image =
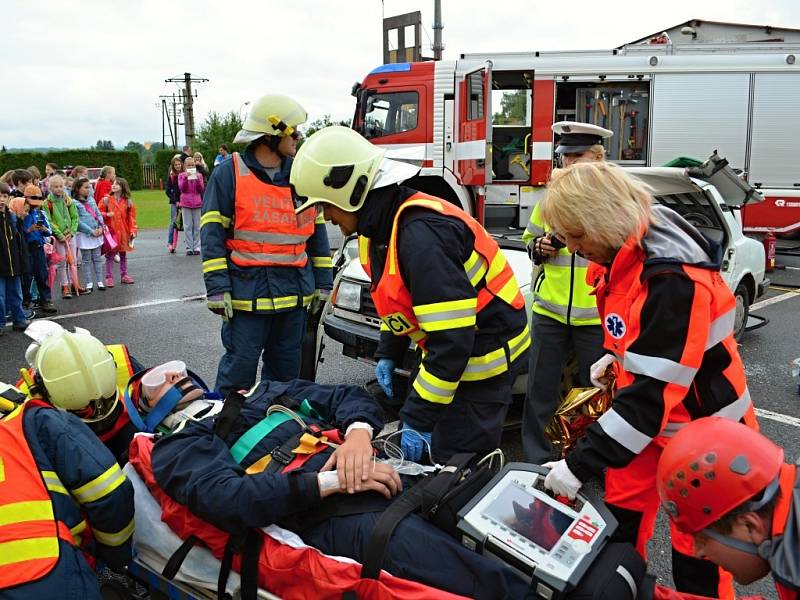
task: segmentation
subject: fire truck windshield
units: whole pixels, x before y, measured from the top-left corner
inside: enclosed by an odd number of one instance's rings
[[[419,98],[418,93],[414,91],[384,92],[379,93],[369,91],[359,96],[362,104],[358,113],[361,117],[358,129],[368,140],[405,132],[416,129],[418,122]]]

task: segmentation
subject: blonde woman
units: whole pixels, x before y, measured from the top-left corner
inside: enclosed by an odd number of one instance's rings
[[[582,162],[554,172],[541,208],[544,219],[569,250],[595,263],[589,267],[588,280],[594,283],[604,336],[604,347],[609,354],[592,367],[593,378],[610,363],[615,363],[617,387],[612,408],[591,426],[567,459],[545,465],[551,468],[544,485],[561,495],[573,497],[582,484],[606,469],[606,501],[619,521],[618,540],[634,543],[642,555],[653,530],[659,503],[655,487],[656,463],[668,438],[691,420],[715,414],[756,426],[743,367],[733,335],[736,300],[720,275],[718,257],[713,244],[673,210],[653,203],[648,188],[615,165],[603,162]],[[733,597],[729,573],[720,572],[712,563],[693,557],[691,538],[673,531],[673,576],[678,590],[714,597]]]

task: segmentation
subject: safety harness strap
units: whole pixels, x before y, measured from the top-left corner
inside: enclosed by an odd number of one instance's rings
[[[193,533],[190,536],[186,538],[176,551],[172,554],[165,564],[161,574],[165,577],[170,580],[174,579],[192,548],[200,541]]]
[[[239,416],[240,411],[246,400],[245,396],[236,391],[232,391],[227,394],[222,410],[215,423],[214,432],[217,436],[224,440],[226,439]]]
[[[266,416],[244,433],[231,448],[231,453],[235,461],[240,464],[255,446],[280,424],[292,420],[292,417],[284,413],[276,412]]]
[[[263,545],[263,539],[257,529],[251,529],[246,532],[230,536],[224,550],[219,573],[217,595],[218,600],[228,600],[229,597],[226,592],[227,583],[232,567],[234,555],[241,553],[240,573],[241,591],[240,596],[242,600],[257,600],[259,571],[258,566],[260,553]]]

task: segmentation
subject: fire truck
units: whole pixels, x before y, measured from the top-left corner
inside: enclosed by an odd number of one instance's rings
[[[387,156],[417,163],[423,168],[413,186],[458,204],[489,228],[524,228],[554,165],[552,123],[566,119],[594,123],[615,131],[605,146],[608,159],[623,166],[660,166],[678,157],[705,158],[714,150],[767,198],[763,203],[743,206],[741,214],[745,232],[759,234],[771,229],[780,236],[800,232],[800,166],[796,149],[800,134],[800,41],[778,39],[763,42],[672,44],[666,36],[602,51],[463,54],[455,61],[386,64],[375,69],[352,88],[358,103],[352,125],[370,141],[387,149]]]

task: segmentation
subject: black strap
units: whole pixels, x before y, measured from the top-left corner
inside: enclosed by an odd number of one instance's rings
[[[191,534],[170,557],[164,566],[161,574],[167,579],[172,580],[177,574],[191,549],[200,541],[194,534]]]
[[[227,394],[222,410],[216,420],[214,431],[217,436],[224,440],[227,438],[235,423],[246,400],[243,395],[235,391],[232,391]]]
[[[242,555],[240,572],[241,590],[241,596],[242,600],[256,600],[259,586],[258,582],[259,578],[259,560],[263,542],[263,537],[256,529],[250,529],[247,534]]]
[[[217,588],[217,600],[227,600],[226,588],[232,565],[234,555],[238,552],[242,545],[244,536],[240,533],[239,535],[230,535],[224,549],[224,552],[220,567]]]
[[[427,478],[430,480],[424,488],[422,496],[421,510],[424,515],[435,512],[440,502],[447,492],[451,490],[454,486],[470,468],[475,458],[475,453],[460,453],[454,455],[448,460],[447,465],[443,468],[435,476]]]
[[[365,559],[362,564],[361,578],[378,579],[384,561],[389,540],[400,521],[413,512],[420,509],[422,504],[423,490],[434,478],[430,477],[424,479],[400,495],[380,516],[373,529],[364,555]]]
[[[270,453],[272,459],[266,467],[264,472],[271,473],[282,471],[295,457],[294,451],[299,445],[301,437],[306,432],[302,432],[292,436],[282,444],[273,449]]]

